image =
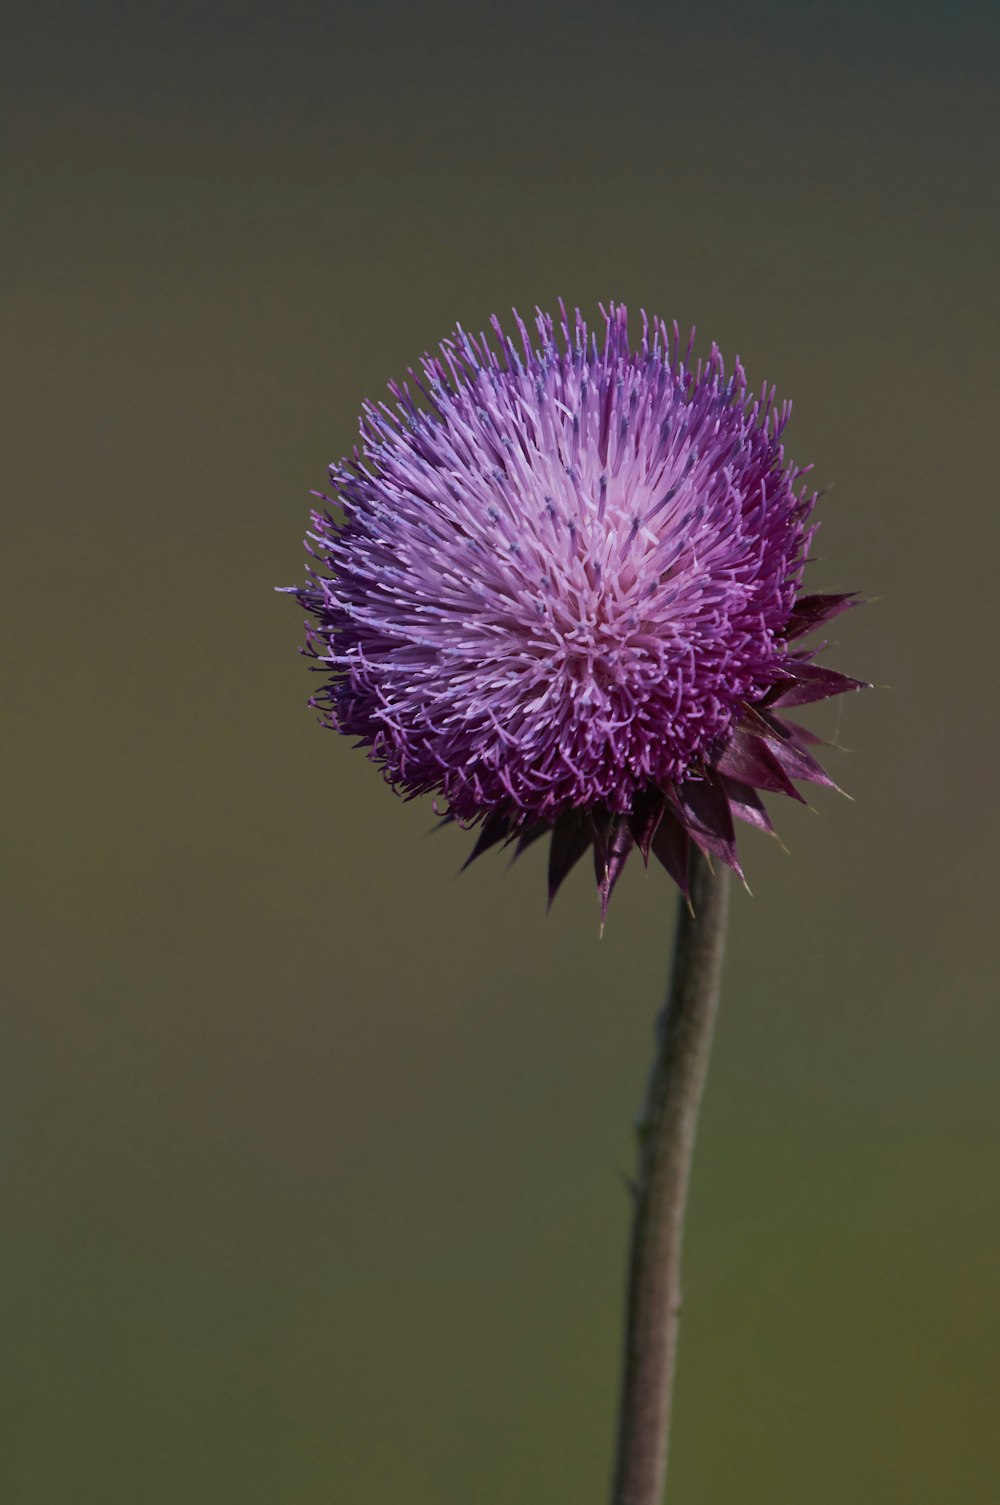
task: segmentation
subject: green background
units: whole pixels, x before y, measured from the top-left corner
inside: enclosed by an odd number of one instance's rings
[[[616,6],[28,6],[7,16],[4,199],[4,801],[0,1349],[4,1505],[513,1505],[606,1500],[615,1404],[631,1146],[675,908],[663,873],[627,872],[601,941],[591,875],[577,872],[546,919],[540,848],[510,872],[494,857],[455,881],[468,839],[429,831],[430,807],[395,801],[362,755],[314,725],[297,606],[271,589],[298,580],[309,490],[354,439],[357,408],[458,321],[479,328],[493,310],[617,298],[692,324],[796,402],[788,447],[826,489],[811,585],[882,598],[836,625],[830,663],[889,687],[819,710],[816,724],[856,751],[828,757],[854,804],[827,793],[778,813],[791,856],[750,832],[744,845],[753,898],[737,891],[721,1021],[696,1160],[671,1485],[677,1505],[995,1505],[1000,1495],[1000,1226],[996,878],[997,26],[972,5],[668,7]]]

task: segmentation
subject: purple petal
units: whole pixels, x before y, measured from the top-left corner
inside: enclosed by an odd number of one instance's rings
[[[358,742],[403,797],[436,796],[463,829],[477,828],[469,862],[500,843],[516,856],[549,833],[549,899],[588,847],[593,845],[603,914],[632,845],[653,853],[686,889],[691,841],[739,870],[733,816],[769,829],[759,789],[798,797],[794,779],[831,783],[811,753],[814,736],[767,713],[863,686],[816,664],[818,634],[804,650],[795,641],[858,603],[850,594],[797,595],[812,539],[809,517],[815,501],[783,448],[789,409],[766,386],[755,399],[739,361],[728,372],[716,347],[695,365],[676,328],[643,314],[639,342],[630,339],[625,308],[610,305],[597,336],[561,305],[559,319],[538,310],[534,335],[515,312],[516,339],[493,320],[493,337],[456,329],[407,381],[391,383],[388,401],[365,403],[354,453],[330,466],[330,486],[312,513],[306,582],[292,592],[310,616],[304,652],[323,682],[312,698],[326,725]]]
[[[391,384],[388,402],[364,404],[359,446],[330,470],[330,485],[312,519],[307,580],[296,592],[312,618],[306,650],[325,682],[315,697],[327,724],[359,741],[400,794],[443,796],[464,826],[504,809],[510,835],[574,809],[629,811],[642,789],[690,780],[731,732],[732,707],[778,680],[776,695],[803,681],[787,651],[789,636],[847,606],[840,597],[795,597],[809,543],[812,498],[783,450],[787,410],[768,388],[754,399],[741,364],[727,371],[717,348],[696,366],[675,330],[645,316],[638,344],[630,340],[625,308],[610,307],[595,342],[582,317],[537,315],[535,336],[515,314],[519,338],[510,340],[498,323],[491,338],[457,329],[407,382]],[[647,854],[653,832],[637,824]]]

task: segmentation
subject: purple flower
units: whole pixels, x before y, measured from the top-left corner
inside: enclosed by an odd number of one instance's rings
[[[330,510],[314,511],[309,582],[295,593],[314,619],[305,650],[330,677],[316,698],[328,726],[358,738],[398,792],[444,796],[448,819],[480,827],[472,856],[513,839],[518,851],[550,831],[549,897],[588,848],[594,855],[603,912],[631,848],[654,853],[685,892],[691,841],[739,871],[733,816],[771,831],[759,791],[798,795],[794,780],[831,783],[807,747],[819,740],[778,713],[862,685],[815,663],[797,639],[855,603],[852,595],[799,596],[815,496],[799,485],[805,472],[786,461],[781,438],[790,411],[766,388],[752,396],[739,360],[728,377],[717,348],[695,365],[677,330],[643,315],[639,348],[629,344],[626,309],[611,304],[601,341],[584,323],[537,313],[537,344],[515,312],[519,343],[492,321],[496,345],[458,329],[407,383],[389,385],[393,402],[364,405],[360,450],[331,468]]]

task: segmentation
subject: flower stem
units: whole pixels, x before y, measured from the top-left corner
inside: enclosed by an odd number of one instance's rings
[[[728,898],[727,871],[714,871],[701,853],[692,848],[689,905],[681,899],[669,995],[658,1024],[656,1052],[645,1107],[638,1126],[639,1156],[629,1268],[623,1381],[612,1505],[662,1505],[666,1469],[670,1413],[680,1311],[680,1258],[691,1156],[717,1009]]]

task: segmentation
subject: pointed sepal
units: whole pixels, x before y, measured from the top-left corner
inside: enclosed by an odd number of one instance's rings
[[[764,718],[779,727],[783,736],[787,737],[794,745],[803,747],[814,746],[828,747],[833,746],[829,741],[799,723],[767,716]]]
[[[494,846],[509,838],[510,834],[510,821],[508,816],[495,811],[486,816],[480,829],[475,845],[460,870],[464,872],[475,860]]]
[[[522,827],[508,838],[508,843],[516,838],[515,850],[511,862],[516,861],[527,849],[551,830],[552,826],[550,822],[540,821]]]
[[[773,793],[781,793],[802,803],[802,797],[783,768],[765,736],[748,729],[745,723],[736,728],[722,752],[715,760],[715,766],[721,774],[740,783]]]
[[[593,828],[587,815],[582,810],[569,810],[558,817],[553,826],[548,868],[548,900],[550,907],[565,878],[591,845],[593,840]]]
[[[684,825],[690,836],[703,851],[719,858],[729,866],[742,878],[742,873],[737,852],[732,813],[728,797],[719,777],[709,768],[702,779],[688,779],[675,786],[674,797]]]
[[[647,864],[654,837],[667,805],[666,795],[656,787],[651,785],[635,796],[630,814],[628,818],[631,831],[645,864]]]
[[[838,786],[821,765],[799,742],[790,729],[777,718],[766,717],[770,730],[767,739],[767,745],[785,773],[791,778],[810,782],[836,790]]]
[[[786,660],[782,663],[781,677],[764,698],[764,704],[775,709],[806,704],[851,691],[871,688],[871,683],[852,678],[820,665],[805,662],[799,663]]]
[[[796,601],[785,631],[785,638],[793,639],[811,632],[828,621],[860,604],[861,599],[857,592],[837,594],[817,594],[804,596]]]
[[[676,884],[685,898],[689,898],[689,871],[690,839],[686,831],[671,809],[666,809],[652,837],[651,850]]]
[[[762,799],[756,789],[745,783],[720,775],[722,785],[726,793],[733,815],[748,824],[770,835],[775,834],[773,825]]]
[[[595,872],[600,897],[602,926],[605,921],[612,891],[626,864],[629,855],[635,843],[627,816],[617,814],[608,816],[601,814],[594,817],[594,850]]]

